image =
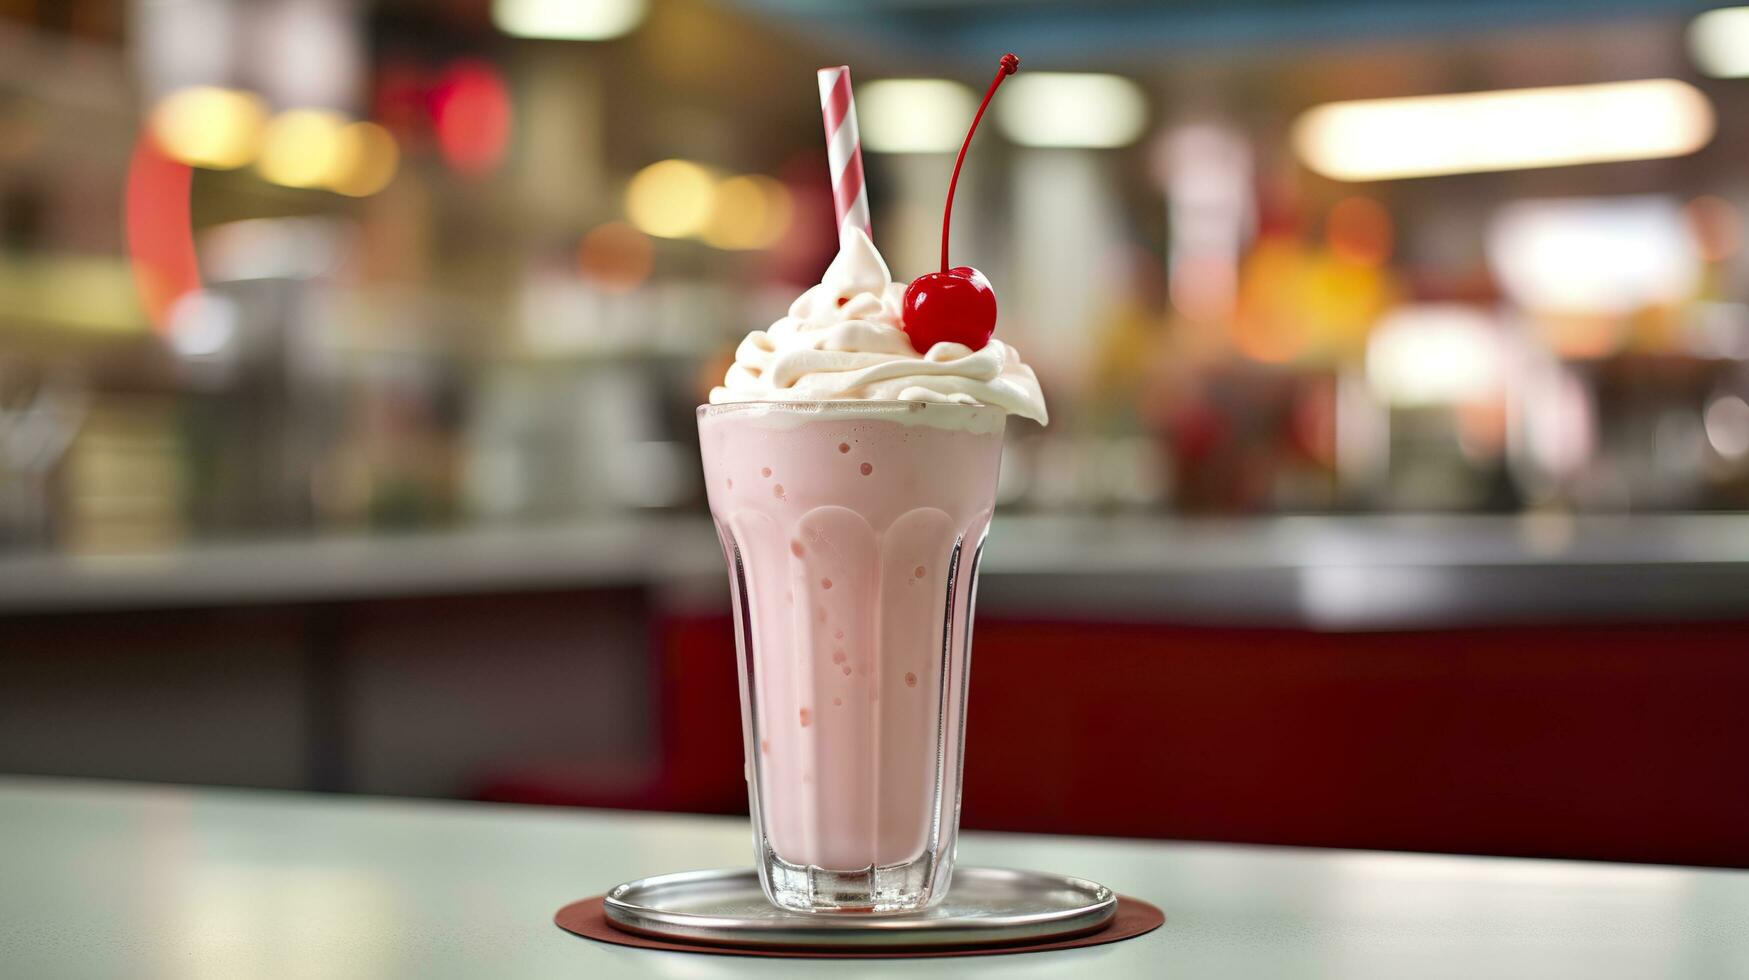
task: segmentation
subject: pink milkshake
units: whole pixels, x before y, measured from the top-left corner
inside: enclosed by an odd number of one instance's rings
[[[904,283],[894,283],[865,233],[847,226],[839,254],[817,285],[793,303],[789,315],[742,341],[733,367],[699,413],[699,433],[711,511],[729,564],[738,641],[745,751],[759,870],[768,896],[781,907],[805,911],[903,911],[924,908],[943,897],[949,884],[956,836],[975,571],[993,503],[1007,415],[1046,419],[1036,378],[1011,347],[990,338],[977,347],[941,340],[919,355],[903,326]]]
[[[912,402],[729,403],[700,409],[700,438],[711,507],[732,573],[750,790],[760,863],[774,901],[793,908],[905,909],[945,892],[956,834],[972,603],[979,550],[993,507],[1005,414],[992,407]]]
[[[1013,348],[992,337],[998,313],[994,290],[977,269],[948,266],[948,216],[944,215],[940,271],[897,284],[870,239],[846,68],[822,70],[821,93],[840,208],[840,252],[822,276],[771,328],[751,332],[738,347],[734,364],[697,415],[709,503],[731,573],[747,771],[759,874],[767,897],[783,908],[811,912],[898,912],[925,908],[943,898],[949,885],[957,835],[973,599],[982,542],[991,517],[1006,417],[1015,413],[1045,424],[1046,410],[1036,377]],[[1019,60],[1006,54],[971,127]],[[971,138],[969,131],[954,170],[946,212]]]

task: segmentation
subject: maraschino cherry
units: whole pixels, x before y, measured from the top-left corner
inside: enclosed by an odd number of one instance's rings
[[[1003,80],[1017,70],[1020,60],[1010,52],[1001,57],[999,69],[977,110],[955,163],[944,210],[940,271],[921,276],[911,282],[903,297],[902,324],[915,350],[925,354],[938,342],[956,342],[974,350],[982,349],[989,341],[997,322],[997,305],[994,292],[985,276],[976,269],[966,266],[948,268],[948,241],[954,195],[961,169],[973,135],[994,93]]]

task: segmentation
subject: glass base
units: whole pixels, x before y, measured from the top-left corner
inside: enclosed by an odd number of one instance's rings
[[[790,864],[766,848],[761,877],[768,898],[779,907],[793,911],[811,913],[895,913],[919,911],[938,903],[946,892],[944,875],[940,888],[932,887],[936,862],[928,852],[910,863],[851,871],[835,871],[813,866]]]

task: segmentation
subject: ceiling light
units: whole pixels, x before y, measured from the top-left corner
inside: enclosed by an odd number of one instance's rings
[[[1725,78],[1749,76],[1749,7],[1733,7],[1709,10],[1698,15],[1690,24],[1687,34],[1689,52],[1696,66],[1706,75]]]
[[[996,102],[998,123],[1006,135],[1018,144],[1035,147],[1111,148],[1131,144],[1141,135],[1147,120],[1146,102],[1138,85],[1120,75],[1036,72],[1016,75]]]
[[[970,89],[958,83],[940,79],[890,79],[867,83],[857,97],[857,114],[863,146],[870,151],[892,153],[945,153],[958,151],[977,106],[977,97]]]
[[[1291,138],[1299,156],[1313,171],[1338,180],[1359,181],[1523,169],[1678,156],[1696,151],[1710,142],[1715,130],[1715,111],[1706,96],[1689,84],[1671,78],[1624,82],[1331,103],[1310,109],[1295,122]]]
[[[495,0],[492,9],[493,23],[506,34],[527,38],[598,41],[620,37],[635,29],[643,20],[647,11],[647,0]]]

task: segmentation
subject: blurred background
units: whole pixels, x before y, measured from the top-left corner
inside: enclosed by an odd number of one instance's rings
[[[0,771],[729,813],[745,806],[725,583],[704,507],[692,416],[743,334],[778,318],[836,250],[815,67],[852,65],[877,242],[900,279],[931,269],[952,156],[1001,52],[1023,58],[980,133],[959,193],[953,257],[986,271],[1002,298],[1001,334],[1039,370],[1053,424],[1013,424],[983,585],[964,819],[979,827],[1748,866],[1749,526],[1749,11],[1674,0],[1094,2],[1059,0],[0,0]]]

